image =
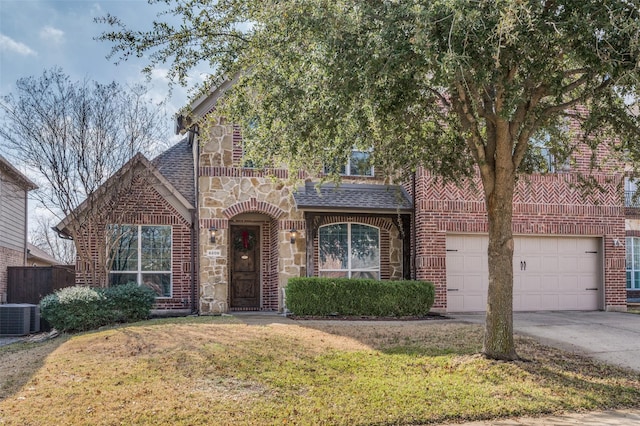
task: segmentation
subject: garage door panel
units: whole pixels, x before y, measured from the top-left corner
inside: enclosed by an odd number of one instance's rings
[[[579,271],[579,264],[578,259],[572,256],[566,256],[562,258],[562,262],[559,263],[558,268],[558,272],[562,274],[567,273],[574,273]]]
[[[540,303],[537,307],[529,310],[559,310],[559,298],[557,294],[550,294],[548,293],[541,296]]]
[[[481,295],[464,295],[448,293],[448,302],[455,306],[459,306],[460,312],[475,312],[482,311],[486,310],[486,304],[485,297]]]
[[[518,279],[519,284],[517,287],[519,292],[520,291],[529,293],[542,292],[542,284],[541,277],[536,275],[530,275],[528,276],[523,276],[519,281]],[[516,287],[514,286],[514,292]]]
[[[482,270],[483,266],[482,265],[488,261],[482,257],[484,256],[478,255],[471,255],[464,257],[463,263],[465,270],[472,271],[478,271]]]
[[[515,311],[538,310],[538,306],[542,305],[542,295],[526,295],[528,296],[520,295],[514,296],[514,305],[513,307]]]
[[[595,273],[598,269],[598,263],[599,257],[595,254],[591,254],[590,256],[584,257],[577,259],[577,265],[578,269],[576,270],[582,271],[586,275],[591,275]]]
[[[554,271],[558,269],[560,265],[560,260],[557,255],[550,256],[546,255],[542,255],[540,265],[540,270],[543,271],[554,270]]]
[[[545,293],[549,293],[557,291],[559,287],[558,278],[555,276],[546,276],[541,279],[541,291]]]
[[[598,310],[602,284],[600,239],[587,237],[514,237],[514,310]],[[485,311],[488,281],[488,271],[486,251],[488,242],[487,236],[471,235],[453,235],[447,237],[447,288],[456,290],[447,292],[447,308],[450,312],[463,311]],[[589,288],[597,288],[597,291],[585,290]],[[454,251],[448,251],[454,247],[459,247]]]

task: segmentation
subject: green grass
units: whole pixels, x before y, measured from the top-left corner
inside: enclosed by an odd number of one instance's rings
[[[21,357],[26,362],[35,351],[40,360],[37,368],[26,371],[18,381],[14,373],[0,400],[0,424],[86,424],[269,425],[273,424],[328,425],[370,425],[421,424],[545,414],[563,411],[591,410],[640,406],[640,376],[540,345],[529,339],[517,338],[519,354],[528,360],[510,363],[490,361],[479,355],[482,330],[477,326],[441,321],[428,321],[383,325],[374,323],[301,321],[291,325],[248,326],[233,318],[204,317],[149,321],[38,345],[0,348],[0,386],[5,378],[2,367]]]

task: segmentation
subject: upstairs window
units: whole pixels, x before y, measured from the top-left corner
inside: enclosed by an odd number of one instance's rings
[[[339,174],[343,176],[374,176],[374,170],[371,161],[371,152],[367,151],[353,150],[347,162],[347,164],[339,166]],[[324,169],[325,174],[329,174],[334,170],[333,166],[325,166]]]
[[[319,244],[319,276],[326,277],[365,278],[380,279],[380,233],[378,228],[366,225],[354,223],[339,223],[320,227],[318,240]]]
[[[112,286],[134,282],[139,285],[144,285],[155,291],[158,297],[172,297],[171,280],[172,234],[171,226],[119,225],[108,225],[107,234],[109,261],[109,285]]]
[[[636,195],[638,188],[638,181],[630,178],[625,178],[624,183],[625,189],[624,187],[625,193],[625,207],[640,207],[640,194]]]
[[[525,173],[551,173],[568,172],[570,169],[568,143],[567,145],[568,132],[565,128],[560,128],[553,131],[540,131],[530,140],[528,150],[519,169]]]

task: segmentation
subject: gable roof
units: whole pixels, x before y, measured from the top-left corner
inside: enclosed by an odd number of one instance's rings
[[[187,136],[179,142],[153,159],[151,163],[166,179],[175,189],[179,191],[186,200],[194,207],[196,203],[195,196],[195,170],[193,152]]]
[[[16,182],[16,183],[27,191],[33,190],[39,187],[17,169],[6,159],[0,155],[0,168],[13,178]]]
[[[28,242],[27,249],[27,259],[30,260],[35,259],[39,260],[44,263],[48,263],[52,265],[58,265],[63,264],[48,253],[36,246]]]
[[[193,125],[197,125],[205,116],[214,110],[218,100],[237,80],[241,74],[237,74],[230,78],[219,78],[210,85],[209,91],[191,102],[188,106],[180,110],[176,116],[176,134],[180,133],[184,133],[191,129]]]
[[[412,209],[412,201],[402,186],[394,185],[343,184],[339,186],[332,184],[317,185],[312,182],[307,182],[304,187],[299,188],[293,195],[298,208],[302,210],[325,211],[346,211],[395,212],[399,211],[406,212]]]
[[[88,199],[82,202],[76,209],[53,228],[60,234],[70,236],[66,229],[71,222],[76,218],[81,216],[90,206],[90,199],[103,196],[106,192],[126,175],[134,172],[136,168],[140,167],[148,171],[151,176],[155,178],[157,183],[152,186],[178,211],[187,222],[192,223],[192,218],[189,212],[195,209],[195,205],[173,185],[169,179],[162,174],[144,155],[139,152],[133,157],[115,173],[110,177],[93,193],[89,195]],[[160,166],[168,164],[171,160],[171,155],[163,156],[164,153],[155,158],[162,157],[157,161]],[[171,173],[172,167],[166,166],[167,174],[171,176],[174,181],[179,181],[182,173]],[[177,151],[182,152],[183,147],[178,147]],[[190,180],[193,180],[193,167],[192,169]],[[193,164],[193,158],[191,157],[191,164]],[[193,199],[195,195],[190,196]]]

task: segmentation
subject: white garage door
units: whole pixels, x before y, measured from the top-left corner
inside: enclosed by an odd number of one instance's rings
[[[600,239],[587,237],[514,237],[514,311],[562,310],[595,310],[600,308],[602,286],[601,257]],[[447,240],[447,254],[446,258],[447,278],[447,311],[452,312],[470,312],[486,310],[488,279],[487,249],[488,237],[480,235],[448,235]]]

